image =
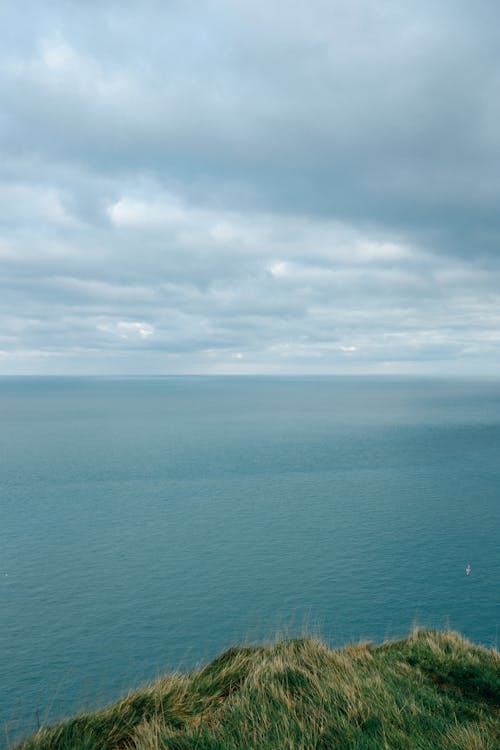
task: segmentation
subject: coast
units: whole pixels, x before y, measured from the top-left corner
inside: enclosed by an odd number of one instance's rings
[[[20,750],[189,750],[267,750],[289,748],[325,750],[388,750],[493,750],[500,747],[500,654],[475,645],[453,632],[414,630],[406,639],[380,644],[358,643],[334,651],[318,640],[308,638],[280,640],[269,646],[245,646],[232,648],[201,669],[188,674],[172,674],[134,692],[103,710],[81,715],[41,730],[16,747]]]

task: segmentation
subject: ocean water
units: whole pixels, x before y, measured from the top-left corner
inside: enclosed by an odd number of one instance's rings
[[[500,381],[393,378],[276,378],[185,377],[143,379],[55,378],[0,378],[0,729],[3,743],[40,724],[109,701],[167,670],[192,668],[235,643],[272,639],[277,634],[318,633],[334,646],[362,638],[378,640],[405,635],[413,624],[457,629],[470,638],[489,646],[497,644],[499,623],[500,435]]]

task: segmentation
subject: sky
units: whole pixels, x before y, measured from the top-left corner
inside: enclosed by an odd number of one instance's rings
[[[500,368],[500,6],[497,0],[213,0],[86,0],[20,0],[0,5],[0,374],[417,374],[498,375]]]

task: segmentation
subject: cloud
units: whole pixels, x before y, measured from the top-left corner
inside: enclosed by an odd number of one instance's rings
[[[124,196],[108,207],[108,214],[113,224],[119,227],[129,227],[157,229],[185,222],[187,218],[186,213],[174,200],[170,201],[164,198],[150,202],[143,201]]]
[[[4,37],[0,59],[0,148],[0,342],[3,371],[191,371],[195,372],[358,371],[492,371],[499,365],[500,281],[500,178],[496,167],[500,154],[498,86],[500,57],[496,36],[500,10],[491,2],[380,2],[336,0],[292,3],[234,2],[165,3],[149,0],[141,4],[52,2],[43,7],[28,1],[0,9]]]
[[[117,336],[122,339],[137,338],[142,339],[146,339],[154,334],[154,328],[150,325],[144,322],[128,321],[120,321],[116,322],[102,322],[97,325],[97,330]]]

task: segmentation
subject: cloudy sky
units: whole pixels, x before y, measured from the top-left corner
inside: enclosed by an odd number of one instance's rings
[[[20,0],[0,5],[0,374],[27,373],[499,373],[500,367],[500,6],[497,0],[231,0],[45,0]]]

